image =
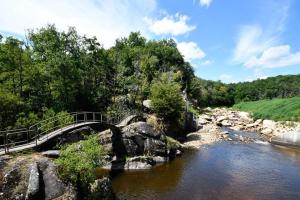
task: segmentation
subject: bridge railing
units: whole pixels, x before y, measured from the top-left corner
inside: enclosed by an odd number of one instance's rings
[[[76,127],[76,124],[87,122],[97,122],[110,124],[114,125],[118,123],[122,120],[122,116],[118,115],[119,116],[113,116],[107,117],[103,115],[99,112],[86,112],[82,111],[84,112],[79,112],[65,113],[43,120],[33,125],[28,128],[15,129],[11,130],[0,131],[0,150],[5,151],[5,153],[9,152],[9,149],[16,147],[27,145],[30,143],[37,146],[39,142],[47,140],[51,137],[51,133],[55,134],[54,131],[63,131],[64,128],[71,128],[72,126]]]

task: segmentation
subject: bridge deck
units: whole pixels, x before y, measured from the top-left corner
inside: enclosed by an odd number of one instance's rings
[[[82,126],[94,124],[101,123],[99,122],[83,122],[81,123],[69,125],[60,129],[54,131],[40,137],[37,141],[37,144],[35,140],[29,143],[27,143],[23,145],[19,145],[15,147],[11,147],[9,148],[9,152],[15,152],[24,150],[32,148],[38,146],[59,135],[67,131],[69,131],[75,128],[78,128]],[[0,155],[4,155],[5,153],[4,149],[0,149]]]

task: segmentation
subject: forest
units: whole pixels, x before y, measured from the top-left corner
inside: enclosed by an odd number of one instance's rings
[[[62,111],[99,111],[108,113],[115,112],[125,112],[129,110],[142,109],[142,101],[151,98],[151,94],[160,96],[157,91],[164,87],[163,92],[168,93],[178,92],[180,96],[182,91],[186,91],[193,104],[201,107],[208,106],[230,106],[237,102],[300,96],[300,75],[279,76],[257,81],[232,84],[225,84],[219,81],[210,81],[201,79],[196,76],[190,63],[186,62],[177,48],[175,41],[171,39],[155,40],[147,40],[138,32],[132,32],[128,37],[117,39],[114,46],[105,50],[96,37],[80,36],[74,27],[70,27],[67,31],[59,31],[53,24],[42,28],[27,31],[25,39],[0,36],[0,129],[22,127],[30,125],[42,118],[46,118]],[[166,115],[172,117],[176,112]],[[170,99],[175,99],[170,94]]]

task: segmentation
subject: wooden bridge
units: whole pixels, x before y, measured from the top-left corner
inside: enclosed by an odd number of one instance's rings
[[[24,150],[38,146],[46,142],[52,138],[65,132],[88,125],[103,123],[120,126],[123,122],[121,116],[111,117],[106,117],[98,112],[75,112],[71,113],[67,113],[50,118],[39,122],[33,125],[28,128],[0,131],[0,155],[2,155],[11,152],[15,152]]]

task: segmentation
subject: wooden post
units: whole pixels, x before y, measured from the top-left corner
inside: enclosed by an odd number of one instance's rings
[[[95,113],[93,111],[93,121],[95,121]]]

